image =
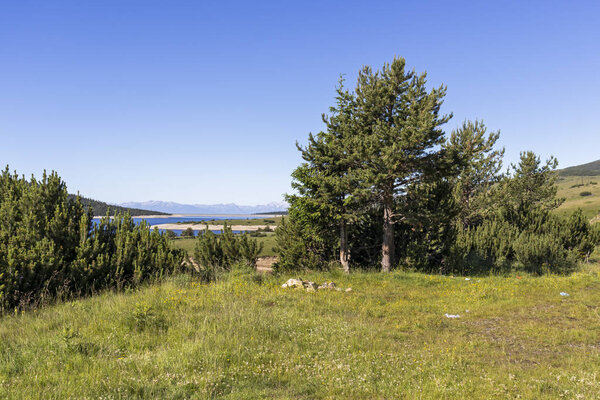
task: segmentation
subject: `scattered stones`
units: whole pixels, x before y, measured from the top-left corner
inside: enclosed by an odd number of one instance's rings
[[[337,285],[333,282],[324,282],[323,284],[319,285],[314,282],[310,281],[306,281],[301,279],[295,279],[291,278],[285,283],[280,286],[283,288],[302,288],[307,291],[326,290],[330,290],[343,291],[343,289],[335,286]],[[347,288],[344,292],[351,292],[352,290],[351,288]]]
[[[335,289],[336,287],[335,283],[333,282],[326,282],[319,286],[318,285],[318,289]]]

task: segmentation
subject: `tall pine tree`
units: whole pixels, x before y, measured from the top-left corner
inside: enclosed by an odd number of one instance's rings
[[[361,172],[363,181],[371,192],[374,199],[383,208],[383,232],[381,270],[385,272],[390,271],[394,261],[394,225],[398,217],[402,219],[409,216],[397,214],[394,209],[395,197],[404,194],[406,188],[422,180],[428,169],[435,165],[440,155],[440,146],[444,140],[444,133],[441,128],[451,117],[451,115],[440,115],[440,110],[447,87],[441,86],[430,91],[426,90],[426,73],[417,74],[413,71],[406,71],[404,58],[395,58],[391,64],[385,64],[381,71],[375,72],[369,67],[365,67],[359,74],[356,92],[358,115],[358,132],[360,136],[357,146],[362,162]]]

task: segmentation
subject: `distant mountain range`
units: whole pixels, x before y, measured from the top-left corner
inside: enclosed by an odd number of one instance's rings
[[[561,176],[600,176],[600,160],[592,162],[580,165],[570,167],[562,169],[558,171]]]
[[[94,216],[105,216],[108,212],[112,217],[117,213],[124,213],[129,212],[130,216],[151,215],[166,215],[167,213],[162,212],[143,209],[122,207],[115,205],[108,204],[104,202],[84,197],[80,197],[82,203],[85,208],[91,208]],[[73,194],[68,194],[69,198],[75,200],[77,196]]]
[[[265,213],[286,211],[289,206],[283,202],[272,202],[267,204],[254,206],[238,205],[233,203],[205,205],[206,204],[184,204],[172,202],[156,201],[146,201],[144,202],[128,202],[119,204],[119,206],[130,208],[143,209],[173,214],[246,214]]]

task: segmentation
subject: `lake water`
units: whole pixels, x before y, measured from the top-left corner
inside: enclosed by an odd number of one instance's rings
[[[268,216],[260,215],[249,215],[227,216],[221,216],[203,215],[197,216],[181,216],[177,217],[173,216],[140,218],[136,217],[132,217],[134,223],[138,224],[145,220],[149,225],[172,224],[180,222],[191,223],[196,223],[205,222],[213,220],[215,221],[230,220],[242,220],[266,218]],[[183,229],[172,229],[173,232],[179,235],[183,232]],[[100,223],[100,218],[93,218],[93,223]],[[195,234],[205,229],[195,229]],[[158,229],[163,234],[166,230],[164,229]],[[241,231],[232,231],[235,233],[241,233]],[[212,232],[219,233],[220,231],[218,230]]]

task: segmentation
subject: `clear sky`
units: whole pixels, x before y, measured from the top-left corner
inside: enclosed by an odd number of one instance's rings
[[[157,200],[197,203],[235,202],[249,205],[281,200],[283,192],[289,191],[290,173],[300,161],[294,142],[322,129],[321,115],[332,104],[338,75],[344,73],[352,87],[363,64],[377,68],[397,55],[405,57],[409,66],[428,73],[430,85],[447,84],[445,111],[454,113],[448,132],[465,119],[482,119],[493,131],[499,128],[508,163],[516,161],[520,150],[532,150],[544,157],[555,155],[563,167],[600,159],[600,1],[329,1],[157,1],[147,0],[47,1],[0,1],[0,161],[21,173],[40,175],[43,169],[57,170],[73,192],[109,202]]]

